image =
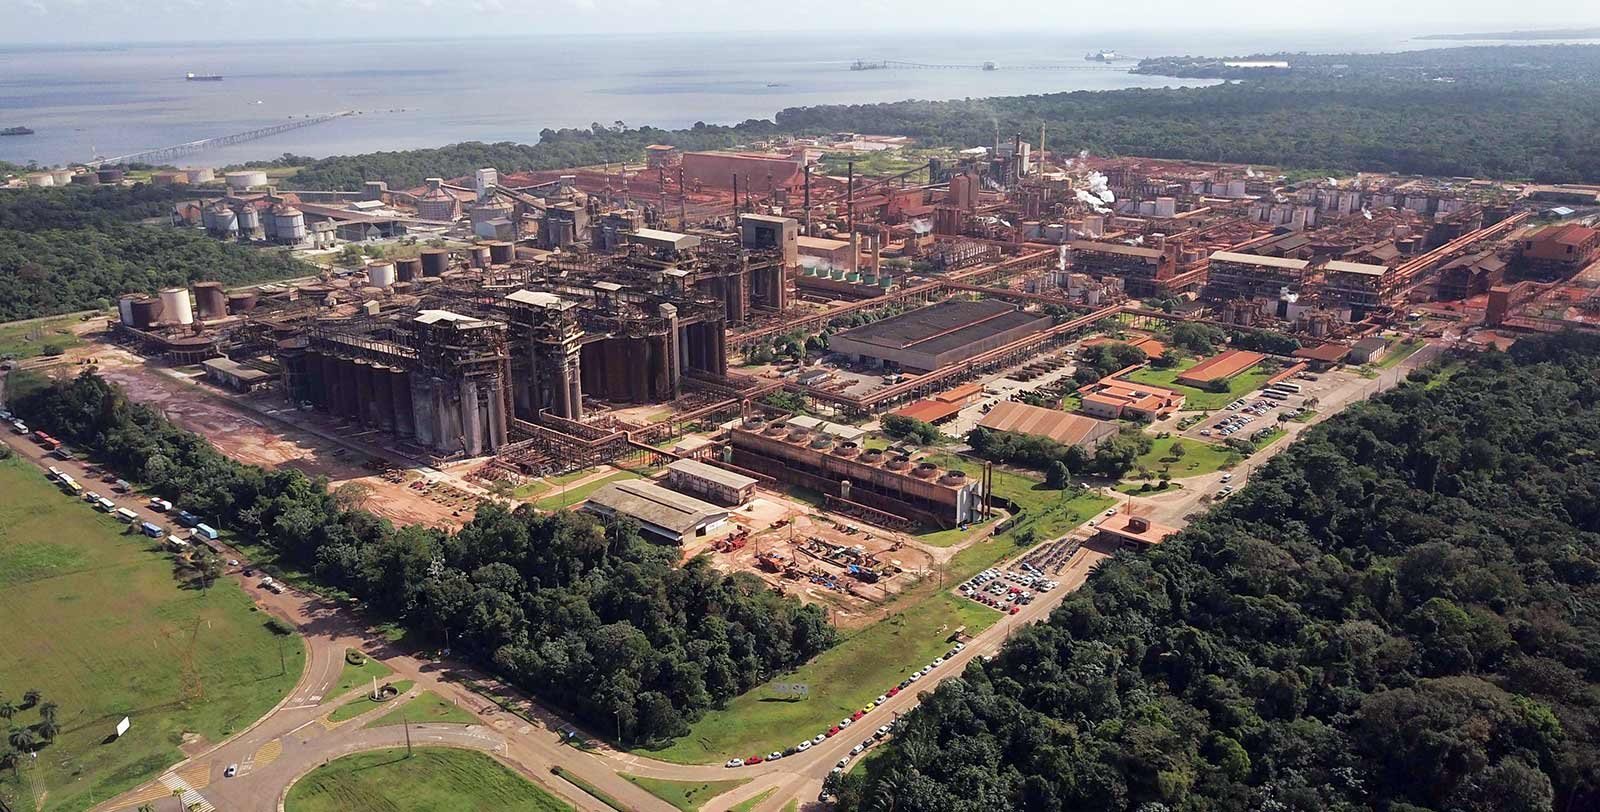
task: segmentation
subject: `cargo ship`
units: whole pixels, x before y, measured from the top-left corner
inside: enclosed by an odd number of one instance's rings
[[[1102,51],[1092,52],[1085,56],[1085,61],[1098,62],[1108,62],[1115,61],[1119,58],[1117,52],[1113,50],[1100,50]]]
[[[222,81],[224,77],[219,74],[198,74],[190,72],[186,74],[186,81]]]
[[[28,127],[20,126],[14,126],[0,129],[0,136],[16,136],[31,135],[36,132]]]

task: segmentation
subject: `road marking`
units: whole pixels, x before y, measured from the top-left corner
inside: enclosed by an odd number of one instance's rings
[[[202,789],[208,786],[211,779],[211,763],[194,764],[180,770],[176,774],[193,788]]]
[[[282,753],[283,747],[281,739],[273,739],[260,747],[255,753],[253,759],[255,765],[264,767],[276,761]]]
[[[161,777],[160,783],[168,789],[168,796],[175,793],[179,793],[183,808],[192,812],[216,812],[216,807],[207,800],[187,782],[176,774],[168,774]]]

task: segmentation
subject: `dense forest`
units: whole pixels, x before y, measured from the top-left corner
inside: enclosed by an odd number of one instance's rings
[[[1600,407],[1600,337],[1524,338],[1508,353],[1413,373],[1413,382],[1330,419],[1255,473],[1249,486],[1149,553],[1120,555],[1104,564],[1042,624],[1018,632],[997,657],[944,684],[906,718],[890,749],[839,784],[840,809],[948,812],[1006,809],[1165,812],[1336,810],[1492,812],[1600,809]]]
[[[212,280],[232,285],[313,274],[317,269],[281,251],[265,251],[214,240],[194,231],[140,224],[136,221],[167,215],[173,201],[181,198],[177,190],[140,185],[128,187],[74,187],[0,192],[0,322],[110,306],[118,295],[129,292],[154,292],[160,288]]]
[[[423,527],[396,528],[327,489],[327,483],[287,467],[269,471],[233,461],[147,407],[130,403],[115,387],[89,372],[75,379],[25,389],[11,409],[154,492],[248,541],[263,544],[430,639],[442,641],[532,693],[567,708],[600,733],[618,730],[625,743],[660,741],[684,734],[697,715],[828,648],[837,637],[820,609],[777,594],[751,574],[722,575],[701,557],[678,567],[678,549],[648,543],[626,521],[607,525],[578,513],[537,514],[531,507],[482,506],[473,521],[454,535]]]
[[[1600,77],[1600,46],[1539,46],[1443,49],[1389,54],[1294,55],[1292,71],[1272,72],[1226,70],[1219,59],[1174,58],[1146,62],[1141,73],[1236,79],[1216,86],[1061,93],[1017,97],[790,108],[777,113],[774,121],[751,120],[731,127],[701,125],[677,131],[594,124],[590,129],[545,130],[538,145],[468,143],[434,149],[327,158],[313,162],[295,178],[294,185],[309,189],[357,188],[363,180],[385,180],[397,187],[418,184],[428,175],[462,176],[483,165],[506,171],[537,170],[641,159],[643,146],[656,141],[701,150],[759,141],[781,133],[808,134],[849,131],[911,135],[925,145],[962,147],[992,143],[996,132],[1035,135],[1044,123],[1050,145],[1061,151],[1261,164],[1316,171],[1370,170],[1437,175],[1535,179],[1548,182],[1600,181],[1600,142],[1587,135],[1600,128],[1600,96],[1591,90]]]

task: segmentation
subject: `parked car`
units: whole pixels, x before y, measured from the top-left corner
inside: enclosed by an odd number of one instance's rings
[[[740,758],[732,758],[725,765],[725,767],[732,768],[740,767],[744,766],[744,760]]]

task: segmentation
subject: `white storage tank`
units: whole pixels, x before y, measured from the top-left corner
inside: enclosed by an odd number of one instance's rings
[[[49,171],[54,181],[56,186],[65,186],[71,183],[76,173],[70,169],[58,169]]]
[[[29,186],[38,187],[52,187],[56,185],[54,177],[50,172],[36,172],[27,175],[25,180]]]
[[[187,182],[192,185],[196,185],[213,181],[215,177],[214,171],[210,168],[187,168],[182,170],[186,177]]]
[[[396,267],[394,262],[388,261],[378,261],[368,265],[366,270],[370,286],[387,289],[393,286],[396,280]]]
[[[243,170],[227,173],[225,177],[226,183],[230,189],[243,190],[266,185],[268,180],[265,172],[258,170]]]
[[[191,298],[188,290],[183,288],[171,288],[160,291],[160,298],[162,305],[162,313],[167,317],[167,321],[174,322],[181,325],[192,325],[194,320]]]
[[[248,204],[243,204],[237,208],[238,222],[238,231],[243,239],[262,239],[264,235],[264,229],[259,210]]]
[[[118,303],[119,320],[122,325],[129,326],[133,325],[134,321],[133,316],[133,302],[140,297],[133,294],[125,294],[119,298]]]
[[[304,242],[307,237],[307,230],[304,215],[300,210],[287,204],[279,204],[274,207],[272,214],[275,222],[275,236],[278,241],[291,244],[298,244]]]

